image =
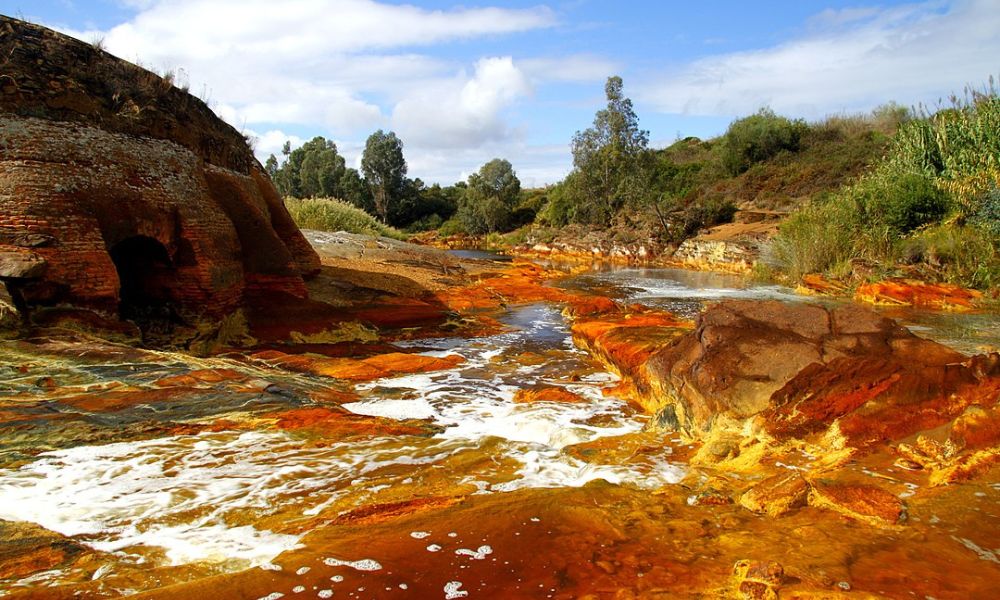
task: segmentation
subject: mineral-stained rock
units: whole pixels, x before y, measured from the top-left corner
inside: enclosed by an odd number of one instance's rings
[[[773,517],[779,516],[806,505],[809,488],[808,482],[797,472],[792,471],[786,474],[782,474],[770,477],[753,486],[742,495],[739,502],[745,508],[753,512],[766,514]]]
[[[882,305],[905,305],[943,309],[964,310],[973,307],[982,297],[981,292],[948,284],[935,284],[905,279],[891,279],[884,281],[862,285],[856,291],[855,298],[860,301]]]
[[[139,309],[164,305],[191,315],[221,315],[256,297],[277,292],[305,297],[304,277],[319,269],[319,260],[290,217],[242,135],[213,114],[203,102],[144,69],[118,59],[94,46],[38,26],[0,16],[0,53],[4,58],[4,93],[0,93],[0,245],[0,280],[5,280],[20,308],[29,309],[61,304],[115,314],[127,304]]]
[[[549,402],[572,403],[586,402],[586,400],[577,394],[560,387],[547,386],[533,389],[519,389],[515,394],[513,399],[514,403]]]
[[[925,459],[907,452],[907,443],[898,446],[907,461],[932,468],[932,483],[946,483],[982,473],[1000,458],[1000,355],[965,356],[938,343],[917,337],[888,319],[854,304],[830,308],[804,304],[740,300],[723,302],[706,309],[692,331],[662,315],[621,313],[577,320],[573,327],[574,340],[623,376],[631,399],[655,416],[650,426],[683,432],[689,438],[705,442],[692,458],[698,463],[725,464],[734,469],[751,469],[766,457],[805,443],[822,456],[824,465],[837,465],[859,452],[869,451],[888,441],[906,442],[909,437],[946,426],[960,417],[953,428],[948,461]],[[769,510],[755,504],[753,510]]]
[[[80,556],[91,552],[80,544],[61,535],[30,523],[0,520],[0,580],[20,579],[39,572],[65,566]]]
[[[904,504],[898,497],[879,487],[871,485],[839,483],[831,483],[820,480],[813,483],[812,489],[809,494],[809,505],[833,510],[851,518],[859,520],[878,526],[889,526],[897,524],[904,517]]]
[[[784,580],[784,570],[779,563],[773,561],[767,562],[752,560],[741,560],[734,565],[733,572],[737,597],[747,600],[777,600],[778,596],[777,592]]]

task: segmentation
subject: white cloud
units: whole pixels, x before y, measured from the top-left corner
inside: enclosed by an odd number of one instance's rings
[[[946,12],[939,1],[878,10],[860,9],[822,12],[810,22],[809,32],[803,37],[772,48],[707,57],[639,88],[638,98],[665,113],[730,116],[747,114],[766,104],[785,114],[815,118],[832,112],[866,110],[891,99],[905,104],[934,101],[953,92],[960,92],[966,84],[979,84],[1000,67],[1000,8],[995,0],[959,0]]]
[[[457,148],[481,145],[486,142],[507,139],[515,133],[502,118],[504,110],[531,93],[532,88],[527,78],[510,57],[492,57],[478,60],[472,77],[463,73],[456,77],[427,84],[421,89],[403,99],[396,105],[392,115],[392,125],[402,138],[418,146],[430,148]]]
[[[107,31],[67,32],[82,39],[101,37],[108,51],[160,71],[182,68],[190,75],[190,88],[226,106],[225,117],[234,124],[275,123],[317,126],[329,133],[348,135],[368,131],[388,123],[383,111],[391,112],[391,103],[410,95],[430,79],[436,81],[455,69],[455,65],[417,54],[388,51],[493,35],[501,35],[554,26],[555,14],[544,6],[526,9],[460,8],[445,11],[361,0],[218,0],[210,3],[197,0],[123,0],[140,10],[134,18]]]
[[[532,80],[583,83],[597,82],[602,83],[610,76],[615,74],[622,70],[622,64],[594,55],[578,54],[565,57],[555,58],[531,58],[517,61],[519,65]]]
[[[286,141],[290,142],[291,148],[296,148],[302,145],[306,141],[296,135],[288,134],[283,131],[274,129],[261,133],[249,129],[245,132],[256,140],[254,145],[256,154],[263,163],[267,156],[272,154],[275,155],[280,162],[284,160],[281,154],[282,147]]]

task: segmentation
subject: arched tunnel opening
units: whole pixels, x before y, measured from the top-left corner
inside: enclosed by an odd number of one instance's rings
[[[120,283],[119,312],[122,319],[132,320],[143,326],[159,322],[164,323],[177,322],[177,316],[173,289],[176,284],[176,271],[167,249],[158,241],[150,237],[140,235],[127,238],[110,247],[109,254],[116,267]]]

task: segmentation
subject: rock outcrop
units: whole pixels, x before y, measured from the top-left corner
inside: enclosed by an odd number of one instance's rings
[[[29,314],[54,306],[85,308],[110,315],[138,313],[151,309],[195,316],[223,315],[262,294],[306,295],[304,279],[319,269],[319,260],[290,217],[243,136],[212,113],[203,102],[151,72],[121,60],[96,47],[38,26],[0,16],[0,279],[20,312]]]
[[[938,343],[920,338],[892,321],[861,307],[846,305],[834,307],[764,301],[727,301],[708,308],[700,317],[693,331],[652,323],[643,328],[643,317],[577,321],[573,338],[618,371],[634,386],[637,402],[656,416],[654,423],[705,443],[701,458],[748,466],[792,443],[816,450],[830,465],[888,442],[901,442],[899,449],[913,465],[934,470],[934,481],[940,483],[965,477],[997,461],[1000,436],[996,413],[1000,389],[1000,354],[967,357]],[[658,348],[650,348],[650,339],[661,341]],[[936,441],[918,436],[932,432]]]

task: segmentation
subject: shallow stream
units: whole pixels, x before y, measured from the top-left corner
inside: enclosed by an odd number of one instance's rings
[[[343,406],[356,414],[399,420],[423,420],[435,426],[431,435],[373,435],[364,439],[332,443],[281,430],[226,430],[72,447],[45,452],[21,467],[0,471],[0,519],[34,522],[109,555],[113,561],[86,576],[96,581],[118,572],[130,574],[124,583],[90,589],[100,596],[140,590],[150,582],[135,573],[159,569],[168,582],[256,567],[264,571],[279,570],[283,551],[310,552],[344,543],[323,541],[323,530],[371,507],[406,505],[425,499],[510,495],[524,499],[529,490],[601,489],[607,495],[607,483],[631,493],[648,492],[678,483],[687,468],[672,456],[669,436],[642,431],[647,419],[620,400],[601,393],[616,379],[573,345],[559,306],[534,304],[512,308],[500,317],[508,331],[488,337],[426,339],[404,343],[412,349],[432,356],[461,355],[466,361],[453,370],[383,379],[357,386],[358,398]],[[692,318],[707,301],[728,298],[772,298],[787,301],[812,301],[780,287],[752,285],[737,277],[663,269],[615,269],[576,276],[559,284],[571,288],[603,289],[610,296],[661,307]],[[458,569],[455,557],[482,561],[498,550],[494,541],[444,532],[439,522],[428,522],[424,528],[408,523],[400,534],[424,554],[447,549],[453,562],[441,567],[444,586],[396,564],[398,584],[390,586],[393,595],[421,589],[421,580],[441,598],[459,598],[476,585]],[[1000,346],[1000,321],[994,316],[909,311],[886,311],[918,332],[968,352]],[[387,559],[372,555],[378,544],[353,548],[349,556],[321,557],[325,565],[364,574]],[[518,389],[557,386],[582,398],[582,402],[514,402]],[[9,585],[2,593],[79,581],[84,575],[54,570]],[[149,403],[122,411],[172,411],[174,420],[183,420],[182,405]],[[387,597],[389,590],[360,587],[349,590],[352,597]],[[309,597],[326,597],[336,586],[300,585]],[[481,575],[477,585],[497,585],[493,575]],[[164,367],[167,374],[185,372],[183,364]],[[276,587],[273,592],[292,596],[298,591]],[[451,549],[448,536],[466,544]],[[587,496],[569,495],[569,504]]]

